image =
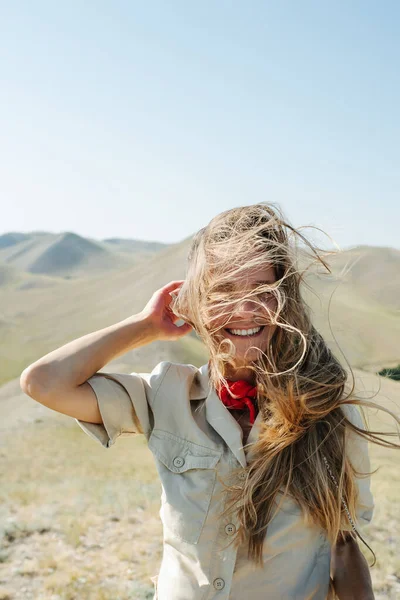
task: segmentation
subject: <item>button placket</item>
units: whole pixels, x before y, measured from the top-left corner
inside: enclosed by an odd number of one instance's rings
[[[218,527],[218,551],[213,562],[211,567],[210,580],[213,589],[222,593],[214,594],[211,589],[209,597],[207,595],[207,600],[215,599],[219,598],[224,599],[228,598],[236,561],[237,551],[236,547],[232,544],[232,540],[227,538],[231,538],[235,534],[239,527],[239,522],[232,514],[229,523],[227,519],[221,522]],[[232,470],[240,466],[239,462],[233,459],[233,456],[230,452],[225,469],[221,470],[221,476],[230,478],[232,474]],[[225,497],[224,506],[226,508],[229,501],[229,494]],[[247,470],[245,474],[247,477]],[[222,577],[217,575],[224,575]]]

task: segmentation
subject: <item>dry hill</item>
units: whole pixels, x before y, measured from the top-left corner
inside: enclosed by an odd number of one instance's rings
[[[9,266],[26,273],[46,275],[56,277],[87,277],[125,267],[129,267],[143,259],[153,255],[165,246],[165,244],[135,240],[124,240],[116,238],[102,241],[97,241],[83,237],[71,232],[65,232],[58,234],[39,232],[24,234],[14,232],[0,236],[0,265]]]
[[[187,253],[191,238],[169,246],[135,265],[75,280],[49,278],[40,280],[41,287],[13,283],[3,286],[0,304],[0,355],[2,367],[0,383],[18,376],[27,365],[58,346],[86,333],[105,327],[141,310],[155,290],[172,279],[184,279]],[[389,249],[367,247],[352,249],[331,259],[333,274],[327,276],[311,272],[306,281],[313,291],[304,288],[304,295],[311,308],[314,321],[340,358],[342,349],[351,365],[373,371],[400,362],[400,314],[393,306],[400,289],[396,282],[400,267],[400,252]],[[167,359],[202,364],[206,354],[202,344],[193,332],[176,343],[162,342],[140,349],[137,358],[141,370],[148,370],[159,360]],[[118,369],[129,371],[134,357],[127,354],[117,360]],[[351,271],[343,275],[343,265],[354,262],[355,257],[357,261]],[[386,261],[385,256],[390,255],[391,259]]]
[[[143,259],[136,266],[120,269],[83,280],[52,280],[53,286],[47,290],[35,288],[21,289],[20,285],[11,284],[3,287],[0,304],[0,309],[2,318],[0,322],[0,355],[2,367],[0,378],[0,384],[18,376],[29,363],[58,346],[86,333],[105,327],[141,310],[154,291],[169,280],[182,277],[187,243],[185,242],[159,252],[151,258]],[[172,348],[169,342],[156,343],[153,348],[145,347],[140,350],[141,367],[146,368],[155,360],[171,358],[179,361],[188,355],[196,363],[205,354],[202,345],[194,335],[188,335]],[[126,355],[117,362],[122,368],[129,369],[130,357]]]

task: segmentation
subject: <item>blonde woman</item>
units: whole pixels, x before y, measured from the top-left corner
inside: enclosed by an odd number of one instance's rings
[[[84,431],[108,449],[120,435],[143,434],[154,457],[162,485],[163,559],[155,584],[155,597],[161,600],[324,600],[328,598],[371,600],[373,596],[368,566],[360,551],[354,531],[371,520],[374,505],[370,489],[367,441],[376,437],[365,429],[357,407],[357,399],[346,372],[312,324],[300,291],[302,276],[298,263],[298,240],[307,245],[305,238],[288,224],[277,207],[262,203],[224,211],[196,234],[189,252],[186,279],[171,282],[156,291],[141,312],[116,324],[74,340],[31,364],[21,375],[21,388],[38,402],[76,419]],[[162,361],[149,373],[98,373],[111,359],[156,340],[177,340],[194,329],[209,351],[209,361],[201,367]],[[315,258],[325,264],[317,252]]]

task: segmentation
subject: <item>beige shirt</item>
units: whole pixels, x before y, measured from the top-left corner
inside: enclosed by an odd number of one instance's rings
[[[160,515],[163,525],[163,556],[158,577],[154,577],[155,589],[154,600],[263,600],[267,598],[287,600],[323,600],[327,598],[330,574],[330,546],[322,529],[306,523],[299,506],[287,497],[269,525],[263,551],[263,568],[257,568],[247,558],[245,545],[236,550],[230,543],[238,525],[234,517],[220,518],[227,499],[219,478],[228,478],[233,469],[241,467],[236,482],[242,486],[246,475],[248,449],[243,447],[243,433],[241,427],[210,386],[208,365],[198,367],[162,361],[149,373],[96,373],[88,381],[96,395],[105,426],[77,421],[85,432],[108,448],[121,436],[143,433],[154,456],[162,486]],[[355,468],[363,473],[370,471],[367,443],[354,433],[349,435],[348,453]],[[373,507],[369,477],[357,479],[359,489],[358,526],[371,521]],[[257,438],[261,413],[259,413],[246,442],[251,445]],[[355,407],[348,407],[348,416],[362,428],[361,416]],[[352,529],[349,524],[344,524],[343,529]]]

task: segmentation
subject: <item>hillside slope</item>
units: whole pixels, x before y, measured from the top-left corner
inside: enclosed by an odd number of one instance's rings
[[[342,279],[344,284],[357,289],[359,294],[378,303],[386,308],[400,312],[400,250],[384,247],[357,246],[333,257],[331,262],[336,274],[343,273]]]
[[[22,290],[15,286],[7,286],[2,289],[0,308],[3,318],[0,322],[0,360],[2,367],[0,375],[0,384],[18,376],[27,365],[53,349],[75,338],[95,330],[103,328],[140,311],[145,305],[154,291],[170,280],[183,278],[185,244],[178,244],[142,261],[135,266],[92,277],[85,280],[58,280],[48,291],[34,287]],[[205,352],[200,342],[193,333],[176,342],[157,342],[139,349],[134,357],[142,369],[147,369],[149,365],[168,358],[179,362],[193,357],[194,364],[201,363]],[[131,360],[127,354],[123,360]]]
[[[34,287],[22,289],[15,285],[4,286],[0,302],[0,358],[2,366],[0,383],[18,376],[27,365],[46,353],[75,338],[110,325],[142,310],[154,291],[171,280],[184,279],[187,253],[191,238],[167,248],[131,267],[119,269],[83,280],[59,280],[46,290]],[[375,271],[370,280],[370,295],[365,292],[367,277],[361,281],[341,278],[342,262],[353,258],[354,249],[332,259],[333,276],[325,276],[312,273],[307,277],[307,283],[312,287],[313,293],[306,288],[303,293],[311,309],[315,325],[326,338],[340,359],[342,350],[351,365],[373,371],[400,362],[400,320],[398,311],[389,307],[375,297],[374,290],[380,290],[384,294],[385,285],[391,286],[395,278],[385,273],[381,279]],[[192,333],[175,342],[156,342],[119,359],[118,364],[125,369],[136,360],[142,370],[147,370],[163,359],[202,364],[206,354],[205,349],[196,334]],[[369,249],[370,254],[379,253],[382,249]],[[336,346],[335,337],[340,347]]]
[[[147,241],[113,239],[101,241],[92,240],[70,232],[55,234],[43,232],[35,232],[27,234],[21,234],[13,232],[0,236],[0,264],[11,266],[20,271],[26,273],[46,275],[59,278],[80,277],[87,277],[133,265],[145,258],[152,256],[166,245]]]

